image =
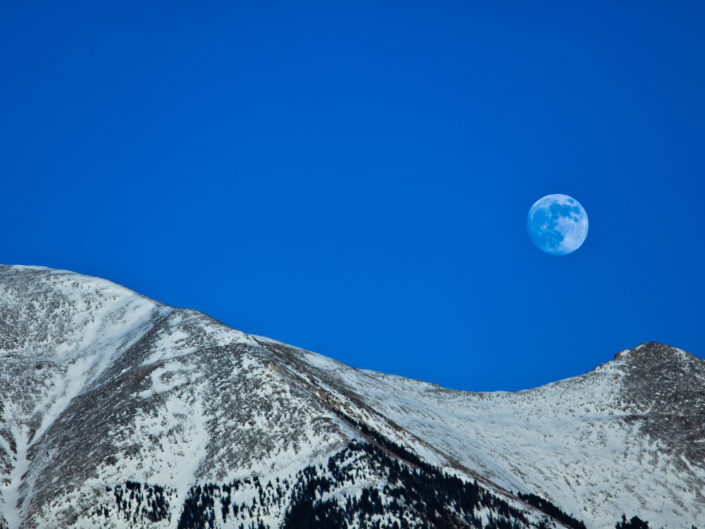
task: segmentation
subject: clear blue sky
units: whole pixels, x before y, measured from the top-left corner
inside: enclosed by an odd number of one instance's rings
[[[0,6],[0,223],[0,263],[46,265],[106,277],[169,304],[199,309],[236,328],[312,349],[350,364],[469,390],[520,389],[588,371],[620,350],[648,340],[664,341],[705,357],[705,4],[701,2],[383,2],[3,2]],[[563,258],[543,254],[530,243],[524,219],[533,201],[548,193],[567,193],[582,202],[590,218],[590,232],[582,249]]]

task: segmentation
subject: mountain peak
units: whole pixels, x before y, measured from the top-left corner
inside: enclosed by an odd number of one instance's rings
[[[643,378],[642,383],[654,383],[654,377],[673,376],[680,375],[686,377],[695,374],[699,374],[705,370],[705,360],[673,346],[668,345],[653,341],[647,341],[633,348],[621,351],[615,355],[613,363],[621,367],[631,374]]]
[[[678,348],[673,346],[654,341],[648,341],[640,344],[633,348],[621,351],[615,355],[615,359],[620,359],[624,358],[648,360],[667,359],[681,359],[685,356],[693,356]]]

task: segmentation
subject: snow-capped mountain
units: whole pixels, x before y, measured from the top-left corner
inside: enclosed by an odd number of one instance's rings
[[[45,268],[1,266],[0,279],[0,529],[236,527],[241,528],[348,527],[363,528],[530,527],[612,528],[623,513],[649,521],[652,528],[688,528],[705,520],[705,361],[677,349],[655,343],[643,343],[584,375],[522,392],[473,393],[450,390],[428,383],[352,368],[329,358],[265,338],[236,331],[198,312],[169,307],[105,280]]]

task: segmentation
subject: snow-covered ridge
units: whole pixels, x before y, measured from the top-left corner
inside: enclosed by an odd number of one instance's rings
[[[623,352],[588,374],[522,392],[472,393],[445,389],[433,384],[353,368],[329,358],[272,340],[236,331],[196,311],[171,308],[106,280],[38,267],[0,266],[0,523],[10,528],[139,527],[115,506],[117,493],[128,481],[152,484],[170,506],[169,517],[143,527],[176,527],[195,485],[242,483],[255,477],[264,484],[290,478],[309,465],[323,465],[353,442],[369,439],[360,424],[454,476],[473,480],[526,510],[537,524],[540,516],[509,492],[538,493],[593,528],[612,527],[623,512],[649,520],[652,527],[682,528],[705,518],[705,362],[678,349],[650,342]],[[261,518],[266,527],[280,527],[286,508],[273,506]],[[356,471],[374,485],[384,476],[363,465]],[[362,484],[342,486],[342,498],[360,494]],[[235,518],[221,516],[218,527],[236,527]],[[254,496],[246,487],[237,490],[243,501]]]

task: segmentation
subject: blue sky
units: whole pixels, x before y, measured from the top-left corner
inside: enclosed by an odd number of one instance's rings
[[[705,356],[705,31],[705,5],[701,2],[168,2],[71,2],[1,3],[0,8],[0,223],[0,263],[45,265],[106,277],[169,304],[199,309],[234,327],[309,348],[350,364],[469,390],[521,389],[588,371],[621,350],[650,339],[665,342]],[[533,201],[551,192],[577,198],[589,213],[590,231],[583,248],[563,258],[543,254],[530,243],[524,219]]]

